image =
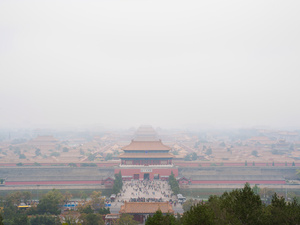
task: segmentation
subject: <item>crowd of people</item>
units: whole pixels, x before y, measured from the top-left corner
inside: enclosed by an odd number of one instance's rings
[[[163,202],[162,198],[151,198],[140,197],[136,198],[130,198],[129,202]]]
[[[128,181],[123,183],[123,187],[121,193],[120,192],[118,196],[120,199],[124,199],[128,201],[141,202],[148,202],[169,201],[173,196],[173,195],[169,185],[167,181],[155,180],[152,181],[148,180],[131,180],[133,181]]]

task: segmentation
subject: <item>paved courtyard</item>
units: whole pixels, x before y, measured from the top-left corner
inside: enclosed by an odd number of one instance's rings
[[[163,202],[172,200],[172,205],[175,212],[183,213],[182,206],[176,202],[177,199],[175,195],[173,195],[169,185],[167,181],[153,180],[154,181],[144,180],[133,180],[131,181],[123,181],[123,187],[122,191],[118,195],[114,203],[112,203],[111,211],[117,212],[120,208],[124,201],[137,202],[159,202],[157,201]]]
[[[172,192],[169,185],[167,181],[161,181],[157,180],[151,181],[145,180],[139,181],[141,180],[135,180],[131,181],[127,181],[123,183],[123,188],[121,192],[118,196],[118,200],[129,201],[151,202],[160,201],[168,201],[171,199],[175,200],[175,196],[172,196]]]

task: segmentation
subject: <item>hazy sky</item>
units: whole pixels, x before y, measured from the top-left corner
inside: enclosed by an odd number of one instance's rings
[[[118,127],[128,127],[146,124],[163,127],[177,127],[194,124],[201,125],[240,127],[262,125],[277,127],[291,126],[300,128],[300,1],[269,1],[265,0],[251,1],[174,1],[154,0],[42,1],[24,1],[0,0],[0,127],[41,127],[99,125]]]

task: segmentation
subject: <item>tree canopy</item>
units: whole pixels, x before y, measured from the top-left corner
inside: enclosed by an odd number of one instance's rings
[[[179,219],[175,219],[174,215],[164,215],[160,212],[158,212],[147,220],[146,225],[158,225],[162,224],[167,225],[199,225],[197,224],[206,225],[224,225],[228,224],[237,225],[285,225],[300,224],[300,203],[295,199],[287,203],[283,197],[278,197],[276,193],[272,196],[271,204],[267,205],[262,202],[259,195],[256,192],[256,188],[251,188],[249,184],[247,184],[241,189],[236,189],[230,192],[225,192],[220,196],[210,196],[207,203],[200,202],[195,205],[191,205],[190,209],[184,212],[183,216]]]

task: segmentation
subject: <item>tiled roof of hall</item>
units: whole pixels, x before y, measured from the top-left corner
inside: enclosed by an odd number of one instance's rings
[[[119,158],[174,158],[174,155],[173,155],[169,153],[124,153],[119,155]]]
[[[157,210],[161,210],[162,213],[169,213],[173,214],[175,212],[174,211],[171,205],[167,202],[129,202],[125,201],[124,205],[121,206],[120,213],[142,214],[154,214]]]
[[[170,150],[172,149],[168,146],[164,145],[161,141],[162,140],[156,141],[138,141],[132,140],[132,142],[128,145],[122,148],[122,150],[127,151],[125,150],[130,150],[132,151],[137,150],[135,151],[143,150],[147,151],[156,150]]]

